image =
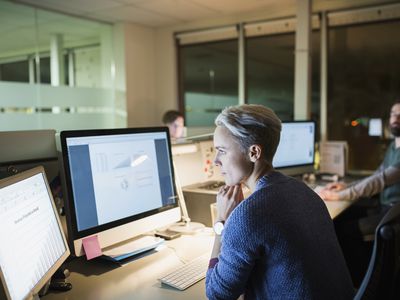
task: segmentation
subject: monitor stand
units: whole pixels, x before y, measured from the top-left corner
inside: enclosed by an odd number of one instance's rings
[[[168,229],[172,231],[178,232],[182,234],[194,234],[200,232],[204,227],[205,229],[205,225],[195,222],[191,222],[191,220],[188,214],[186,204],[182,190],[182,187],[180,183],[179,176],[177,175],[175,177],[176,188],[177,188],[178,199],[182,213],[182,222],[180,222],[170,226]],[[174,164],[174,171],[176,175],[177,173],[178,174],[176,169]]]
[[[144,235],[137,238],[132,239],[107,247],[102,251],[104,255],[108,258],[113,261],[119,262],[125,259],[142,253],[156,248],[164,242],[164,239],[148,235]]]
[[[35,300],[40,300],[40,297],[42,297],[46,295],[48,293],[50,285],[51,280],[48,280],[45,284],[40,290],[37,294],[33,294],[32,292],[32,299]]]
[[[31,299],[34,300],[40,300],[39,294],[34,294]]]
[[[178,232],[182,234],[195,234],[201,231],[205,228],[205,225],[200,223],[195,222],[191,222],[190,219],[171,225],[168,229],[172,231]]]

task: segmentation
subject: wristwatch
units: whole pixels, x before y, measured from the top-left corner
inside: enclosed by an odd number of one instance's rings
[[[216,235],[221,235],[224,228],[224,223],[226,222],[222,221],[219,221],[215,223],[213,227],[214,231]]]

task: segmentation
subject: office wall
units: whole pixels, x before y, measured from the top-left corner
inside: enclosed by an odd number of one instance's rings
[[[161,118],[164,112],[171,109],[178,109],[178,96],[177,69],[175,45],[175,41],[173,37],[173,32],[169,29],[160,29],[155,31],[155,42],[156,46],[155,57],[155,75],[156,73],[155,82],[155,96],[158,100],[156,110],[159,124],[161,125]]]
[[[158,122],[158,117],[155,111],[157,104],[155,93],[155,30],[147,27],[127,23],[123,25],[125,41],[125,65],[126,87],[126,98],[128,118],[128,127],[139,126],[145,126],[154,125]]]

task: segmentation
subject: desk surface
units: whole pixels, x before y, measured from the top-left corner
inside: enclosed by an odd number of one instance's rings
[[[350,206],[352,205],[352,202],[350,201],[324,201],[324,202],[327,207],[329,213],[332,219],[334,219],[345,210]]]
[[[326,205],[330,215],[332,219],[334,219],[353,204],[353,201],[324,201],[325,205]],[[352,174],[347,175],[339,181],[343,181],[348,184],[355,181],[365,178],[365,174],[359,174],[354,173]],[[314,185],[316,184],[319,186],[324,186],[329,183],[332,183],[329,181],[323,181],[317,178],[316,182],[311,183]],[[310,183],[304,182],[308,185]]]
[[[186,289],[184,292],[161,284],[158,280],[161,276],[206,252],[210,253],[214,239],[212,233],[203,233],[196,235],[185,235],[177,239],[165,242],[163,246],[121,267],[114,263],[99,258],[89,261],[82,257],[71,260],[66,264],[72,275],[67,280],[73,284],[72,290],[65,292],[51,292],[43,297],[43,300],[76,299],[101,300],[148,299],[154,300],[161,299],[165,300],[174,299],[206,299],[205,292],[205,279]],[[324,201],[332,219],[336,217],[350,206],[353,202],[347,201]]]
[[[213,236],[209,233],[205,233],[193,236],[183,236],[174,240],[168,241],[159,249],[150,253],[123,266],[117,266],[116,264],[99,258],[89,261],[82,257],[74,259],[67,263],[67,268],[70,270],[71,274],[68,280],[73,286],[72,290],[65,292],[51,292],[42,298],[43,300],[62,299],[78,299],[99,300],[116,299],[120,300],[125,299],[150,299],[154,300],[159,299],[206,299],[205,292],[205,281],[204,279],[184,291],[180,291],[161,284],[157,279],[175,268],[180,266],[184,263],[207,252],[211,253],[213,241]]]

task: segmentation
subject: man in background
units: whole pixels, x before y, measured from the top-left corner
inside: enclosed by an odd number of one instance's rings
[[[162,120],[164,125],[168,127],[171,139],[178,139],[184,137],[184,119],[183,114],[178,111],[172,110],[168,110],[163,116]]]
[[[373,236],[376,228],[380,221],[391,206],[400,201],[400,98],[392,106],[390,112],[389,127],[394,139],[388,147],[383,161],[376,171],[372,175],[361,180],[348,185],[342,182],[328,184],[325,189],[319,192],[320,197],[325,200],[332,201],[355,201],[361,198],[369,198],[380,193],[379,202],[377,206],[365,205],[365,201],[360,201],[354,205],[347,211],[335,220],[335,228],[353,279],[353,283],[357,286],[361,281],[364,276],[369,261],[372,248],[371,243],[364,242],[366,236]]]
[[[397,100],[391,108],[389,123],[390,130],[394,138],[387,150],[383,161],[376,171],[370,176],[360,181],[353,183],[349,186],[342,182],[328,184],[325,189],[319,192],[322,199],[330,201],[340,201],[344,200],[349,201],[353,201],[365,197],[371,197],[381,192],[380,198],[381,218],[388,208],[400,200],[400,100]]]

